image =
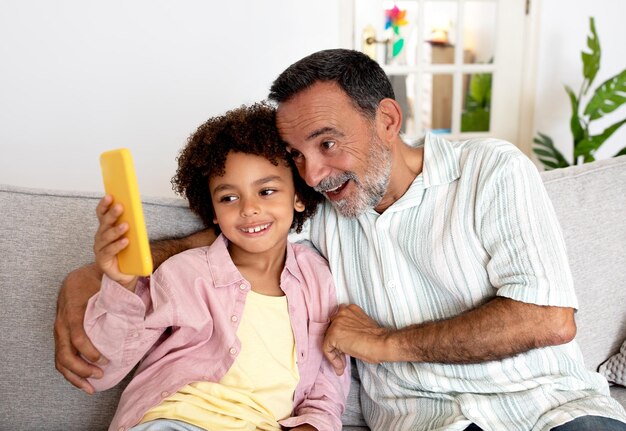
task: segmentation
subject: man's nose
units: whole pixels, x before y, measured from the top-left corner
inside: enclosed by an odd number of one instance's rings
[[[322,164],[313,160],[307,160],[303,165],[298,168],[300,175],[310,187],[314,187],[318,185],[321,181],[329,175],[330,169]]]

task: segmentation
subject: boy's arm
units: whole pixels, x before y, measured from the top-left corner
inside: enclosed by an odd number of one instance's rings
[[[308,361],[312,360],[316,353],[321,354],[321,361],[312,385],[301,401],[294,408],[293,416],[280,421],[280,425],[290,429],[307,430],[306,425],[318,430],[342,430],[341,417],[344,411],[350,387],[350,361],[346,354],[341,356],[345,364],[345,369],[342,375],[337,375],[330,361],[324,357],[321,345],[324,333],[327,329],[327,325],[320,323],[315,325],[309,320],[309,349],[315,349],[319,352],[309,352]],[[337,308],[337,298],[333,280],[325,260],[323,266],[316,266],[315,268],[318,284],[316,288],[320,293],[319,297],[310,300],[318,304],[320,314],[313,312],[309,317],[318,322],[327,322]],[[316,259],[323,260],[319,255],[315,255]],[[314,337],[320,337],[319,341]]]
[[[94,393],[94,388],[86,379],[87,377],[102,378],[102,370],[86,361],[83,357],[87,359],[94,364],[105,364],[106,361],[92,344],[86,334],[83,325],[84,316],[89,298],[99,291],[102,275],[101,271],[93,263],[73,271],[65,278],[60,289],[57,302],[57,311],[54,326],[55,352],[55,367],[73,385],[90,394]],[[217,237],[212,229],[207,229],[183,238],[164,240],[151,243],[151,249],[155,268],[173,255],[188,249],[211,244]]]
[[[163,274],[159,278],[158,273],[149,278],[142,278],[137,281],[133,291],[104,275],[100,291],[89,300],[86,310],[84,325],[86,333],[91,341],[107,359],[107,363],[102,366],[103,375],[101,379],[87,378],[88,382],[98,391],[106,390],[118,384],[135,366],[161,336],[167,327],[174,325],[172,318],[177,313],[172,310],[174,304],[168,296],[169,289],[165,289],[161,286]],[[152,298],[152,292],[164,299],[155,308]]]
[[[314,384],[309,393],[301,403],[295,407],[293,416],[280,421],[281,425],[288,428],[293,427],[297,429],[304,425],[309,425],[318,430],[342,430],[341,417],[344,411],[349,391],[351,370],[350,369],[350,359],[345,357],[346,367],[343,375],[338,376],[329,362],[324,358]]]

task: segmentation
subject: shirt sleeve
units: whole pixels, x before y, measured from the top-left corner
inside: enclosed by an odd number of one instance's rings
[[[491,283],[497,290],[497,295],[533,304],[578,308],[563,236],[554,210],[537,170],[530,160],[521,153],[514,153],[508,157],[498,158],[498,163],[489,169],[478,197],[476,210],[479,215],[477,227],[490,258],[487,264],[487,269]]]
[[[295,409],[293,417],[280,421],[281,425],[288,427],[294,427],[307,423],[319,430],[341,430],[342,426],[341,417],[344,410],[349,391],[351,370],[350,365],[350,359],[346,356],[346,368],[342,376],[337,376],[334,370],[328,361],[324,359],[316,380],[310,391],[303,400]]]
[[[154,292],[160,290],[155,286],[151,286],[149,277],[140,279],[134,293],[105,276],[102,281],[101,290],[89,300],[84,320],[85,330],[92,343],[109,362],[105,365],[98,365],[103,371],[104,376],[100,379],[87,379],[97,391],[105,390],[116,385],[130,372],[171,323],[171,302],[162,300],[159,307],[155,309],[153,301]]]

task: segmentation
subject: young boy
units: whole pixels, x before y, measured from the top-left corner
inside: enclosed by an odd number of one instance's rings
[[[329,319],[336,308],[335,290],[326,261],[307,247],[288,243],[287,236],[292,226],[299,232],[305,219],[313,214],[321,197],[303,183],[289,160],[276,130],[274,109],[264,103],[236,109],[201,125],[180,154],[177,174],[172,181],[177,191],[186,197],[192,210],[208,225],[215,224],[221,234],[211,246],[189,250],[165,261],[151,277],[143,279],[120,273],[115,255],[127,245],[126,225],[114,226],[123,209],[111,205],[111,196],[103,198],[96,210],[100,223],[94,246],[96,261],[105,275],[100,292],[90,300],[84,322],[90,339],[109,361],[104,367],[104,378],[89,381],[99,391],[115,386],[141,360],[134,377],[122,395],[110,429],[155,430],[279,430],[283,427],[304,430],[339,430],[349,384],[349,371],[338,377],[322,354],[321,344]]]

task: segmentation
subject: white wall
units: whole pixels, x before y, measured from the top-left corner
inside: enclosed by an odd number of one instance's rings
[[[570,102],[563,85],[567,84],[578,94],[582,80],[582,63],[580,55],[581,50],[588,51],[586,38],[588,33],[590,16],[594,16],[596,28],[601,47],[601,67],[592,87],[584,101],[585,105],[595,88],[607,79],[622,71],[626,66],[626,24],[624,11],[626,6],[625,0],[541,0],[539,49],[534,129],[547,134],[553,138],[557,146],[570,162],[572,161],[572,139],[569,127],[569,120],[571,113]],[[597,159],[607,158],[611,157],[626,145],[626,126],[622,126],[596,153]],[[605,128],[626,117],[626,106],[622,106],[607,117],[593,122],[591,130],[593,134],[601,133]]]
[[[126,145],[134,154],[142,195],[174,196],[169,181],[176,168],[175,156],[199,123],[232,107],[264,98],[273,79],[290,63],[315,50],[343,45],[338,1],[334,0],[235,0],[221,1],[195,0],[171,1],[159,0],[0,0],[0,182],[21,186],[101,192],[98,155],[105,150]],[[595,16],[602,49],[602,64],[596,85],[625,68],[626,28],[623,21],[623,0],[534,0],[541,8],[534,130],[550,134],[562,151],[570,155],[569,104],[563,82],[578,90],[581,80],[580,52],[586,45],[589,15]],[[598,158],[609,157],[626,145],[626,125],[599,151]],[[597,123],[595,133],[626,115],[624,106],[606,121]]]
[[[133,152],[141,193],[146,196],[174,196],[169,181],[176,169],[175,157],[189,135],[205,120],[230,108],[266,98],[271,81],[289,64],[314,51],[340,46],[339,6],[335,0],[235,0],[219,1],[197,0],[170,1],[160,0],[1,0],[0,8],[0,183],[67,190],[102,191],[98,157],[103,150],[124,146]]]

